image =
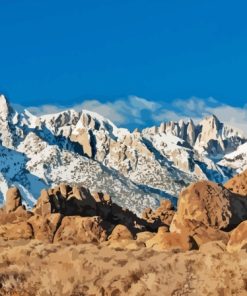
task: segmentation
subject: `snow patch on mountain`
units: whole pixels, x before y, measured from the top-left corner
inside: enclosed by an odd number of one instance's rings
[[[233,152],[225,155],[223,159],[219,162],[220,165],[231,168],[237,172],[238,173],[240,173],[247,169],[247,143],[244,143],[244,144],[237,147],[236,151]]]

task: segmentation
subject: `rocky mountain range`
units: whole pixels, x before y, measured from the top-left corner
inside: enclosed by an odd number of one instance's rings
[[[222,183],[226,181],[238,172],[239,173],[247,167],[247,140],[243,133],[222,123],[215,115],[207,117],[198,123],[192,121],[164,122],[157,126],[131,131],[117,127],[109,120],[95,113],[84,110],[80,112],[69,110],[54,114],[39,116],[35,116],[26,110],[21,113],[16,112],[11,106],[5,96],[0,95],[0,202],[3,203],[7,190],[11,186],[18,186],[23,198],[23,203],[30,207],[35,203],[35,197],[39,196],[40,190],[65,182],[71,184],[82,185],[96,191],[108,192],[114,201],[138,214],[148,207],[153,208],[157,207],[161,198],[168,198],[176,205],[177,196],[181,189],[193,182],[203,179]]]

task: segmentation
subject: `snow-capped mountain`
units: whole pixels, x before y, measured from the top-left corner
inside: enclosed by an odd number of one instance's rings
[[[163,123],[158,127],[147,128],[141,131],[136,130],[132,132],[115,126],[112,122],[95,113],[84,110],[80,112],[69,110],[55,114],[40,116],[34,116],[30,112],[16,113],[2,94],[0,101],[0,197],[2,201],[8,187],[14,184],[20,188],[27,204],[31,205],[42,188],[52,186],[62,182],[83,184],[91,189],[110,193],[116,202],[139,213],[146,207],[154,207],[158,204],[158,200],[163,197],[170,198],[175,202],[178,192],[185,186],[193,181],[201,179],[208,179],[218,182],[223,182],[233,175],[238,167],[226,162],[230,154],[245,145],[246,139],[240,132],[223,124],[213,115],[196,124],[191,120],[187,122],[182,121]]]

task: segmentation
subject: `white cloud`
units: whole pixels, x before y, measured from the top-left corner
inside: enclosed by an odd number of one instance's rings
[[[201,112],[204,108],[205,110],[206,104],[205,100],[194,97],[190,97],[192,98],[185,100],[178,99],[173,102],[172,105],[178,108],[185,108],[187,112]]]
[[[108,118],[117,124],[124,124],[131,123],[142,124],[146,124],[142,117],[142,112],[147,111],[151,113],[156,111],[160,106],[158,103],[142,98],[135,96],[130,96],[126,99],[119,99],[112,102],[105,102],[103,103],[97,100],[87,100],[82,103],[76,107],[77,111],[79,108],[80,110],[85,109],[96,112]]]
[[[161,109],[159,113],[153,115],[153,117],[156,122],[171,121],[179,121],[180,119],[184,119],[175,112],[171,110],[165,109]]]
[[[125,111],[122,105],[122,102],[120,101],[101,103],[100,101],[96,100],[86,100],[81,104],[73,107],[73,109],[77,109],[75,110],[80,111],[83,109],[96,112],[112,121],[117,124],[124,124],[126,120],[124,112],[126,112]]]
[[[155,120],[163,120],[161,119],[174,120],[191,118],[197,122],[206,116],[212,114],[216,115],[220,120],[230,126],[237,128],[241,130],[247,135],[247,106],[239,107],[234,107],[229,105],[223,104],[211,97],[206,99],[192,97],[186,100],[177,99],[173,101],[171,105],[171,110],[163,110],[163,114],[161,113],[155,116]]]
[[[139,110],[147,110],[154,111],[161,107],[161,105],[159,103],[149,100],[135,96],[129,96],[129,101],[130,101],[132,106],[135,107]]]
[[[227,105],[220,105],[220,106],[212,108],[207,108],[209,112],[215,114],[222,122],[226,122],[229,126],[235,127],[241,130],[246,134],[247,134],[247,107],[245,106],[242,108],[234,107]]]
[[[52,105],[46,104],[48,105],[43,105],[35,107],[29,107],[28,109],[32,114],[39,115],[49,114],[56,113],[63,111],[65,109],[66,109],[65,107]]]
[[[151,118],[153,112],[155,112],[159,109],[161,105],[153,101],[142,98],[135,96],[129,96],[128,98],[122,99],[118,99],[112,102],[101,102],[98,100],[85,100],[80,104],[76,104],[72,106],[68,107],[69,106],[44,105],[27,107],[28,110],[35,115],[40,115],[56,113],[63,111],[69,108],[79,111],[83,110],[83,109],[95,112],[111,120],[116,124],[123,125],[133,124],[140,125],[145,125],[145,118],[143,118],[142,113],[145,111],[149,113]],[[13,105],[18,111],[25,108],[19,105]]]

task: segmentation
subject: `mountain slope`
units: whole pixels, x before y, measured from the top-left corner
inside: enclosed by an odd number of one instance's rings
[[[35,116],[28,112],[18,113],[13,110],[4,96],[0,96],[0,156],[0,198],[2,200],[8,186],[15,185],[19,187],[25,199],[26,205],[31,205],[38,196],[41,188],[53,186],[62,182],[82,184],[95,190],[109,192],[116,201],[122,206],[129,207],[138,214],[146,207],[155,207],[158,203],[159,198],[166,197],[176,202],[175,198],[180,190],[189,183],[202,179],[207,179],[218,182],[223,182],[235,174],[236,167],[223,162],[224,156],[240,147],[246,140],[240,132],[226,126],[218,120],[215,116],[211,116],[196,125],[191,119],[188,123],[183,121],[163,123],[158,127],[147,128],[141,131],[130,132],[126,129],[118,128],[110,121],[95,113],[84,110],[80,112],[69,110],[55,114],[40,116]]]
[[[237,172],[240,173],[247,169],[247,143],[245,143],[237,147],[236,151],[233,152],[225,155],[223,159],[219,162],[220,165],[229,167],[233,169]]]

